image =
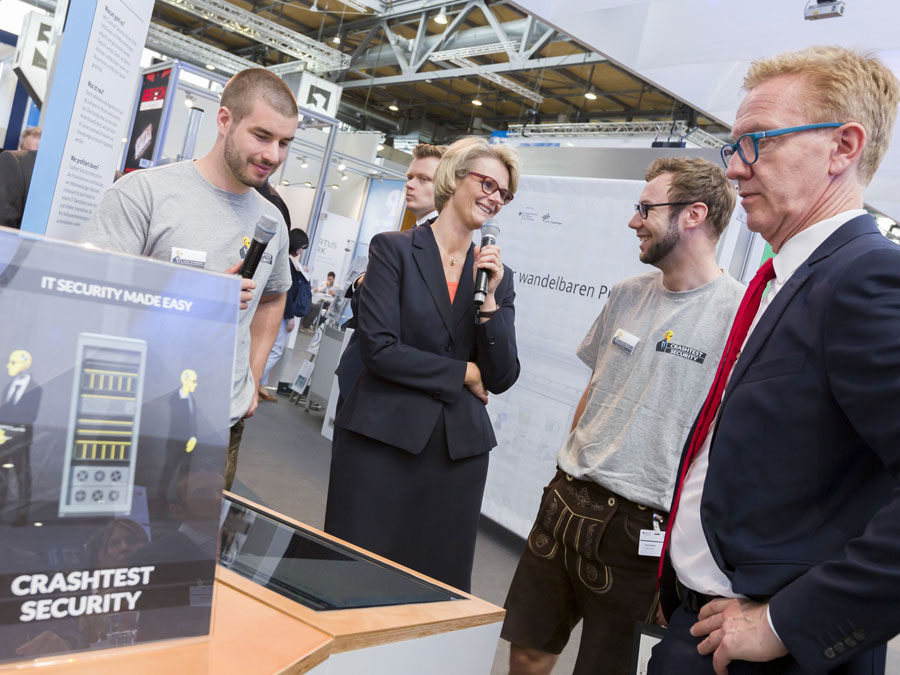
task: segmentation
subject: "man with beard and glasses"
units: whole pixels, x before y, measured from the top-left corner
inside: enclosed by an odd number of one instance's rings
[[[265,69],[251,68],[234,75],[224,87],[217,116],[218,136],[211,150],[201,158],[127,174],[106,191],[90,223],[82,230],[81,240],[102,247],[231,274],[237,273],[258,220],[263,213],[282,223],[280,211],[256,191],[285,159],[297,126],[298,108],[292,92],[280,78]],[[239,325],[231,395],[231,432],[225,472],[225,488],[230,489],[235,473],[244,419],[253,415],[258,405],[258,383],[281,322],[287,289],[292,284],[288,260],[288,230],[282,225],[268,245],[252,280],[242,279]]]
[[[730,219],[737,195],[721,168],[703,159],[659,158],[646,171],[647,182],[628,226],[638,234],[641,261],[658,269],[615,284],[604,307],[577,350],[578,357],[594,372],[577,406],[570,435],[557,455],[558,471],[545,489],[538,514],[508,593],[502,637],[511,642],[510,673],[550,673],[574,626],[584,618],[583,634],[574,672],[623,675],[629,671],[634,621],[654,617],[658,559],[682,443],[714,375],[732,319],[743,294],[743,286],[719,268],[715,258],[716,243]]]

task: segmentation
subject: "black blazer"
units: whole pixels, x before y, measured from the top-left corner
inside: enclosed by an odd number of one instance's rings
[[[482,325],[475,316],[473,272],[474,244],[468,250],[453,305],[451,304],[437,244],[430,226],[420,226],[404,232],[381,233],[372,239],[365,280],[359,290],[359,347],[364,369],[349,393],[335,420],[335,425],[413,453],[422,452],[441,414],[444,418],[450,458],[458,459],[486,453],[497,444],[485,405],[463,385],[467,360],[478,363],[485,386],[491,393],[502,393],[516,381],[520,369],[515,341],[513,272],[507,268],[495,294],[500,311]]]
[[[355,292],[351,283],[344,295],[350,299],[351,318],[342,327],[354,329],[354,333],[350,338],[347,346],[341,356],[336,372],[338,379],[339,396],[336,410],[339,410],[343,403],[343,399],[348,395],[363,369],[363,363],[359,352],[358,337],[356,330],[358,326],[359,304],[360,295],[358,286]],[[431,225],[438,217],[427,220],[423,225]]]
[[[870,216],[857,217],[840,227],[798,268],[765,311],[738,359],[723,397],[709,455],[709,465],[701,505],[701,522],[714,559],[738,593],[769,601],[773,624],[795,660],[811,672],[826,672],[845,662],[848,673],[856,672],[854,659],[867,659],[866,650],[880,647],[900,629],[900,354],[900,248],[881,235]],[[672,580],[670,564],[665,578]]]
[[[0,225],[17,229],[21,227],[21,221],[35,163],[36,151],[16,150],[0,152]]]

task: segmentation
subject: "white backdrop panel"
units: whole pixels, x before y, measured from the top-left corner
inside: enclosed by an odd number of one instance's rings
[[[587,384],[591,371],[576,357],[575,350],[606,301],[609,288],[622,279],[652,269],[638,261],[638,240],[627,224],[644,185],[642,181],[524,176],[520,182],[516,200],[497,217],[502,231],[500,242],[505,262],[515,271],[516,327],[521,374],[516,386],[501,396],[492,396],[488,408],[499,444],[492,454],[482,510],[487,516],[523,537],[528,535],[543,487],[555,471],[555,458],[568,433],[576,405]]]

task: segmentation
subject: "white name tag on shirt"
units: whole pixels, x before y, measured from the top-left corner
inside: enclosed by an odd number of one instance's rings
[[[659,557],[662,552],[665,535],[664,531],[653,529],[641,529],[640,533],[638,553],[641,556]]]
[[[194,250],[178,247],[171,247],[171,253],[170,262],[177,264],[200,268],[206,268],[207,253],[204,251]]]
[[[640,338],[621,329],[617,329],[611,343],[629,354],[632,353],[640,341]]]

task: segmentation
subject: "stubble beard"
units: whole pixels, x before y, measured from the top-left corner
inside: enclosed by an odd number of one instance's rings
[[[656,265],[666,258],[679,243],[681,235],[677,225],[677,221],[670,218],[665,234],[661,240],[652,242],[650,246],[645,253],[640,256],[641,262],[651,265]]]
[[[230,130],[226,133],[224,147],[224,157],[227,167],[238,181],[247,186],[253,188],[261,187],[268,180],[268,175],[260,179],[251,177],[248,165],[250,160],[246,157],[242,156],[233,140],[233,132]]]

